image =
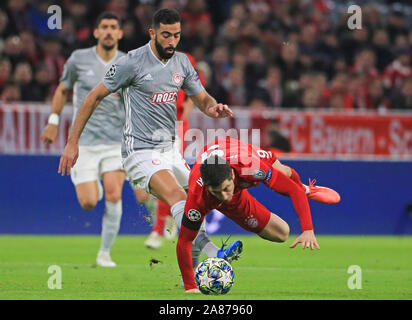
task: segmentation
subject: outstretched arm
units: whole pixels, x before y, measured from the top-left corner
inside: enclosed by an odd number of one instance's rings
[[[191,203],[191,192],[189,189],[188,199],[186,203],[185,209],[185,213],[183,216],[177,246],[177,254],[178,262],[181,273],[186,291],[187,292],[199,292],[196,285],[194,278],[193,266],[191,248],[192,250],[192,243],[196,237],[199,231],[205,217],[202,213],[199,217],[192,218],[188,215],[188,211],[193,210],[199,212],[201,211],[197,209],[195,210],[193,205]]]
[[[77,161],[78,153],[78,142],[81,134],[87,122],[91,115],[102,99],[111,93],[104,85],[100,82],[87,96],[84,101],[78,112],[75,120],[69,135],[67,143],[62,155],[60,161],[58,172],[63,176],[65,173],[70,174],[71,169]]]
[[[180,229],[178,241],[177,246],[177,257],[179,266],[183,280],[184,286],[186,291],[197,289],[194,279],[193,265],[192,260],[192,255],[191,251],[192,247],[192,243],[196,236],[197,236],[198,230],[191,230],[187,228],[182,224]]]
[[[218,103],[215,99],[206,92],[204,89],[202,92],[196,95],[190,96],[196,106],[204,113],[210,117],[217,118],[233,117],[233,113],[231,109],[226,105]]]

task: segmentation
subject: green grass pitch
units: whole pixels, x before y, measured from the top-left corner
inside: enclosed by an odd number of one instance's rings
[[[180,276],[175,253],[176,242],[163,241],[164,245],[157,251],[150,250],[144,247],[145,236],[119,236],[112,250],[112,257],[119,265],[115,268],[103,268],[95,266],[95,259],[100,242],[100,236],[12,236],[2,235],[0,239],[0,299],[160,299],[164,300],[185,299],[241,300],[268,299],[272,300],[293,299],[412,299],[412,237],[374,236],[317,236],[321,249],[317,251],[303,250],[299,247],[290,250],[289,246],[296,236],[292,236],[285,244],[270,243],[255,236],[232,236],[231,240],[240,239],[244,242],[244,252],[240,260],[233,262],[235,281],[233,288],[226,296],[208,296],[200,294],[185,294],[180,285]],[[47,269],[52,265],[59,265],[62,271],[62,289],[48,289],[48,280],[51,275]],[[348,279],[353,275],[347,272],[350,265],[358,265],[361,269],[361,289],[348,289]],[[218,245],[225,236],[212,236]],[[149,263],[152,258],[161,261],[158,263]]]

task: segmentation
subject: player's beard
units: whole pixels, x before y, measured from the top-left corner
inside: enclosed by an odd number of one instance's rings
[[[164,49],[161,45],[157,40],[155,37],[155,46],[158,53],[161,59],[170,59],[173,55],[175,51],[175,48],[171,47],[169,47]],[[166,50],[171,48],[174,50],[170,53],[166,51]]]
[[[112,44],[105,44],[105,41],[108,40],[115,40],[109,35],[108,35],[103,39],[99,41],[99,42],[102,48],[106,51],[110,51],[116,47],[117,43],[117,41],[113,41]]]
[[[106,51],[110,51],[116,46],[115,42],[114,44],[110,45],[101,44],[102,48]]]

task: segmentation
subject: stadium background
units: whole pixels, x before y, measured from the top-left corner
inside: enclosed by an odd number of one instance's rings
[[[105,10],[113,11],[122,18],[125,37],[120,43],[120,50],[128,51],[146,43],[149,39],[147,31],[152,13],[159,7],[172,7],[181,11],[183,34],[179,49],[192,54],[196,59],[198,72],[204,76],[206,89],[219,101],[233,106],[236,116],[233,120],[212,120],[195,111],[190,118],[191,127],[201,129],[206,138],[208,129],[248,129],[249,139],[253,128],[260,128],[262,147],[290,150],[279,154],[280,159],[294,167],[304,180],[316,178],[319,184],[331,186],[341,193],[343,202],[334,206],[311,205],[316,232],[322,234],[412,234],[412,72],[411,65],[412,43],[412,6],[406,1],[355,1],[362,7],[362,30],[348,30],[346,9],[353,2],[304,0],[276,1],[208,1],[204,0],[134,1],[121,0],[101,1],[48,1],[10,0],[0,3],[0,234],[99,234],[103,202],[92,212],[83,212],[78,204],[70,178],[57,175],[58,162],[70,125],[72,110],[67,106],[62,116],[58,141],[50,148],[43,146],[39,138],[48,116],[50,99],[57,85],[65,61],[73,50],[96,44],[92,37],[93,23],[98,14]],[[137,205],[131,190],[126,186],[124,190],[124,211],[120,234],[149,233],[150,227],[145,220],[146,210]],[[299,233],[299,222],[289,200],[259,186],[251,191],[268,207],[290,223],[292,232]],[[218,216],[208,216],[208,231],[227,234],[244,232],[231,222]],[[62,7],[62,30],[47,29],[47,7],[56,4]],[[185,154],[189,162],[193,155]]]

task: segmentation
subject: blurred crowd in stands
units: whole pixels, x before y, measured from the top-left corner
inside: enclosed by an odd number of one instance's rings
[[[323,0],[132,0],[3,0],[0,5],[0,101],[49,101],[58,83],[65,62],[73,50],[94,45],[95,41],[92,34],[96,17],[104,10],[115,12],[123,21],[124,36],[119,45],[119,49],[126,52],[149,42],[148,30],[153,12],[159,8],[175,8],[182,14],[182,38],[178,49],[192,54],[197,61],[196,68],[204,76],[206,89],[220,102],[233,106],[245,106],[258,110],[270,109],[274,107],[308,109],[323,108],[337,110],[412,110],[412,1],[355,1],[362,8],[362,28],[354,30],[348,28],[348,6],[354,2]],[[62,9],[62,30],[50,30],[46,24],[50,14],[46,12],[50,5],[59,5]]]

